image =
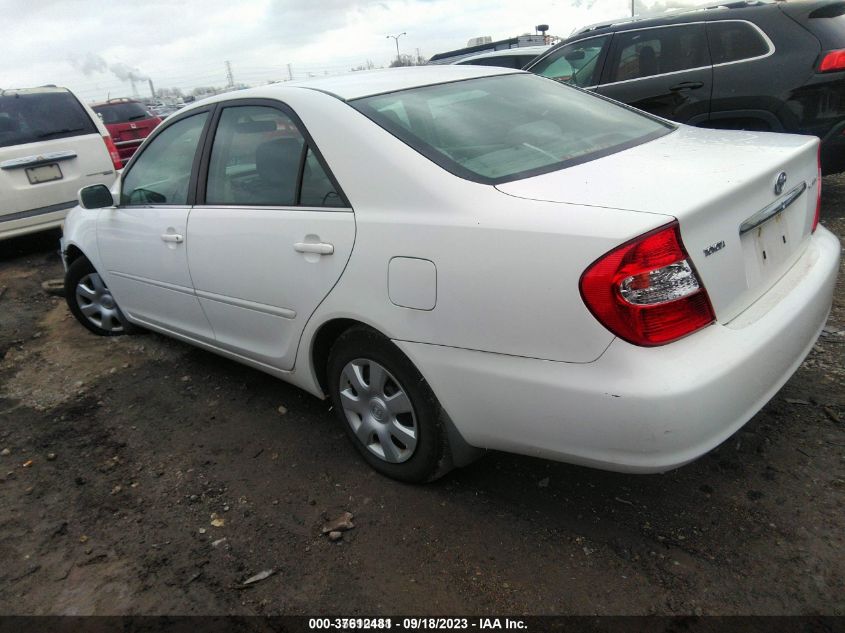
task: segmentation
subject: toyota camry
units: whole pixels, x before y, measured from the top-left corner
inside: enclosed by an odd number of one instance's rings
[[[786,382],[813,345],[829,313],[840,253],[839,241],[819,224],[820,184],[817,137],[701,129],[673,123],[587,92],[523,72],[489,67],[453,66],[378,71],[279,84],[219,95],[185,108],[154,130],[114,184],[85,187],[63,230],[67,302],[81,324],[98,335],[117,335],[143,328],[171,336],[277,376],[333,403],[333,412],[364,459],[379,472],[404,481],[426,482],[492,448],[624,472],[658,472],[680,466],[716,447],[749,420]]]

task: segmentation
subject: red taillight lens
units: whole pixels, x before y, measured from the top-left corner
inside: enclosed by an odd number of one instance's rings
[[[820,220],[821,202],[822,178],[821,153],[821,147],[819,144],[818,155],[818,164],[817,189],[817,202],[811,232],[814,233],[818,226]]]
[[[639,237],[611,251],[592,264],[583,274],[580,281],[581,295],[588,308],[599,321],[614,334],[636,345],[651,346],[666,344],[689,334],[713,322],[715,317],[706,291],[701,284],[682,244],[678,223],[675,222]]]
[[[123,167],[122,162],[117,149],[110,135],[103,136],[103,138],[105,145],[113,163],[114,169],[117,170],[121,169]]]
[[[823,54],[822,59],[819,65],[819,72],[832,72],[845,70],[845,49],[841,49],[839,50],[831,51]]]

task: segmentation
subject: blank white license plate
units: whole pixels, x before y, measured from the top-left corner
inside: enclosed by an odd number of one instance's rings
[[[26,168],[26,173],[30,183],[34,185],[62,179],[63,175],[58,164],[54,163],[36,167]]]

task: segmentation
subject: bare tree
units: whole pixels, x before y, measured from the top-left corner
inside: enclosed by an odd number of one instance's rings
[[[402,67],[422,65],[427,61],[422,57],[418,57],[405,54],[400,54],[399,57],[391,62],[390,67]]]

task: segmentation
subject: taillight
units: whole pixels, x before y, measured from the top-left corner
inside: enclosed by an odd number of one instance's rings
[[[594,316],[615,335],[635,345],[654,346],[669,343],[698,330],[714,321],[715,317],[706,291],[702,285],[683,246],[677,221],[639,237],[614,249],[594,262],[583,274],[580,281],[580,289],[583,300]]]
[[[117,170],[122,169],[123,165],[120,156],[112,138],[109,134],[103,137],[105,145],[113,163],[114,169]]]
[[[821,153],[821,145],[819,145],[818,154],[817,188],[817,201],[811,232],[814,233],[818,226],[820,220],[821,202],[822,178]]]
[[[841,50],[830,51],[823,54],[819,67],[819,72],[823,73],[828,72],[832,72],[845,70],[845,49],[839,49]]]

